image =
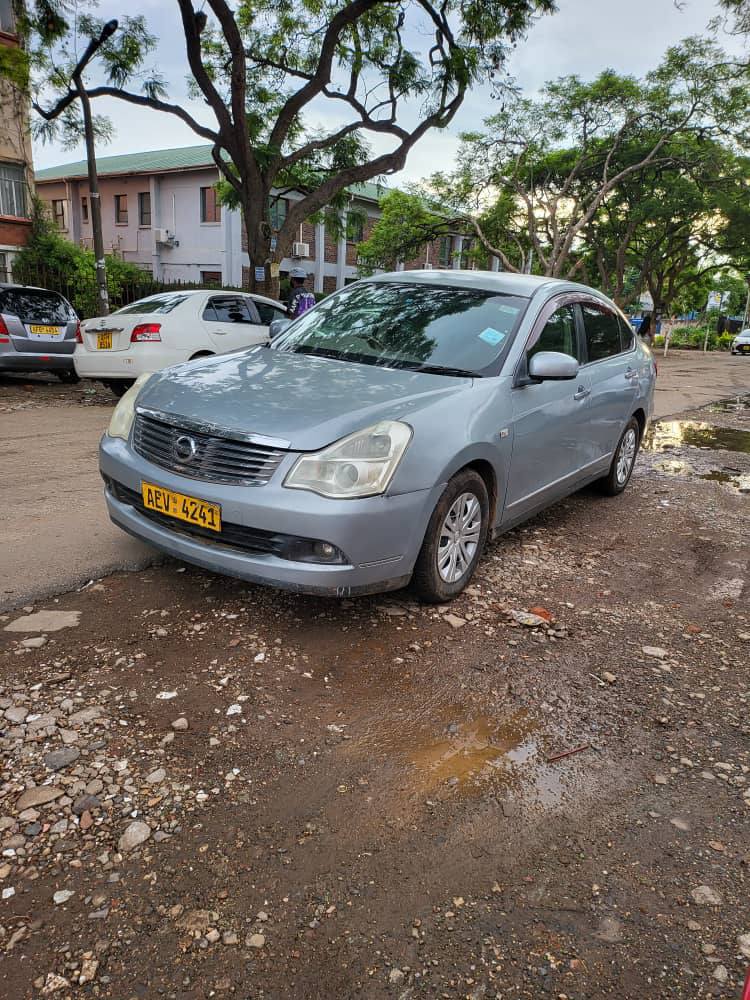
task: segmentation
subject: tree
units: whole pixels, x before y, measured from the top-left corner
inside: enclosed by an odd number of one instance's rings
[[[225,183],[225,195],[242,207],[252,266],[264,266],[266,282],[270,282],[274,264],[287,254],[301,224],[333,202],[350,185],[401,170],[412,147],[431,129],[449,126],[474,82],[501,70],[509,47],[519,41],[534,15],[552,11],[554,0],[322,0],[239,0],[233,8],[226,0],[209,0],[197,11],[190,0],[176,0],[193,91],[204,100],[214,122],[205,126],[181,106],[168,102],[163,82],[154,74],[141,80],[141,92],[131,86],[143,69],[143,58],[136,45],[131,65],[124,64],[118,78],[89,89],[90,98],[109,96],[178,117],[198,135],[211,143],[214,161]],[[41,42],[51,34],[45,26],[46,11],[52,10],[56,19],[55,39],[71,34],[66,0],[38,0],[28,28]],[[276,233],[271,223],[272,189],[302,192]],[[65,115],[74,101],[59,79],[59,115]],[[324,108],[337,122],[327,127],[316,127],[313,119]],[[371,149],[370,140],[389,147],[380,153]]]

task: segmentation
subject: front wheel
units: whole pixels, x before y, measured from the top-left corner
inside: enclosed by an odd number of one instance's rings
[[[600,489],[605,495],[614,496],[622,493],[628,484],[631,477],[637,455],[641,433],[640,426],[636,418],[631,418],[625,428],[617,445],[608,474],[596,482]]]
[[[450,480],[431,517],[414,571],[412,585],[418,596],[427,603],[445,603],[459,595],[472,578],[486,542],[489,526],[489,498],[485,482],[477,472],[468,469],[459,473]]]
[[[121,398],[133,385],[135,381],[134,379],[108,379],[106,380],[102,380],[102,384],[109,389],[116,397]]]

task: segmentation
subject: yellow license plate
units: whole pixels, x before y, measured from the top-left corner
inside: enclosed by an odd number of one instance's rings
[[[221,532],[221,509],[220,505],[202,500],[166,489],[146,482],[142,482],[142,497],[144,505],[154,511],[217,532]]]
[[[31,333],[36,335],[59,336],[60,330],[57,326],[47,325],[30,325],[29,329]]]
[[[106,332],[101,332],[97,334],[97,349],[101,350],[104,349],[112,349],[113,343],[111,330]]]

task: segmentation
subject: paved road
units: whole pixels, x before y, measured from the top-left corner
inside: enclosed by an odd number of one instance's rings
[[[61,386],[38,379],[28,381],[32,390],[23,392],[21,380],[7,378],[0,381],[0,457],[3,472],[0,482],[0,521],[3,577],[0,589],[0,609],[20,605],[29,599],[69,590],[116,569],[143,568],[158,557],[156,553],[111,526],[104,509],[96,460],[97,442],[111,415],[110,397],[105,393],[92,406],[86,389]],[[740,392],[750,392],[750,359],[722,355],[672,351],[665,360],[659,355],[659,374],[655,415],[664,416]]]

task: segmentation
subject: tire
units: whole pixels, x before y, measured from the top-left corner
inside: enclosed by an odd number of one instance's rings
[[[132,379],[109,379],[105,380],[102,380],[102,384],[109,389],[116,397],[121,398],[127,390],[131,388],[135,381]]]
[[[64,384],[77,384],[80,382],[80,378],[74,370],[63,370],[61,371],[56,371],[55,373],[59,380]]]
[[[596,483],[599,491],[608,496],[616,496],[624,491],[630,480],[639,448],[641,435],[641,428],[636,418],[632,417],[626,426],[618,442],[608,474]]]
[[[471,579],[484,549],[489,529],[489,498],[485,482],[477,472],[467,468],[454,476],[447,485],[430,519],[412,578],[412,588],[420,599],[427,603],[444,603],[450,601],[463,591]],[[444,533],[459,512],[465,518],[473,512],[473,519],[469,521],[470,530],[465,534],[463,544],[457,545]],[[477,516],[481,519],[477,527]]]

